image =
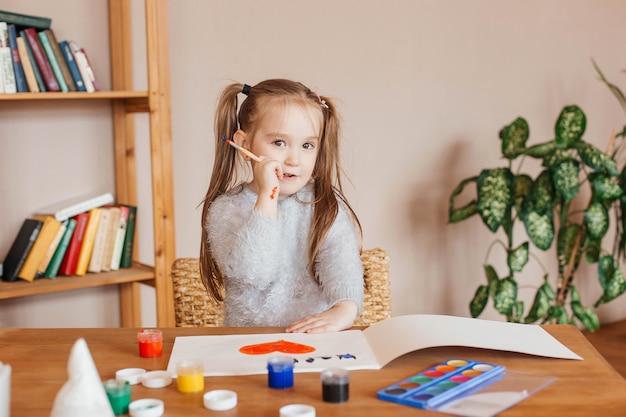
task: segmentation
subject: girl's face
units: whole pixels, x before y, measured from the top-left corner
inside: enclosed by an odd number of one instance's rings
[[[322,115],[311,108],[295,104],[287,104],[283,111],[268,111],[261,119],[258,127],[249,145],[249,150],[255,154],[276,160],[282,165],[283,175],[279,188],[281,196],[289,196],[297,192],[309,182],[313,173],[320,143],[319,135],[321,131]]]

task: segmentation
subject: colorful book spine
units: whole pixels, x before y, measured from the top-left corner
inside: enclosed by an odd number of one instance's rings
[[[75,275],[79,276],[83,276],[86,274],[93,248],[95,243],[95,239],[99,224],[102,210],[101,208],[94,208],[89,211],[89,220],[85,229],[85,233],[80,251],[77,262]]]
[[[71,91],[77,91],[76,85],[70,72],[62,52],[58,41],[53,30],[51,29],[43,31],[43,32],[47,38],[55,57],[60,69],[65,82],[70,92]]]
[[[65,80],[59,64],[53,51],[52,46],[45,32],[42,31],[37,33],[41,44],[45,54],[51,67],[60,89],[60,91],[68,93],[69,89]]]
[[[74,40],[68,41],[75,58],[78,67],[82,78],[85,84],[86,90],[87,92],[91,92],[98,91],[97,85],[95,81],[95,76],[93,70],[90,65],[85,52]]]
[[[24,31],[20,31],[20,37],[23,41],[24,49],[25,49],[32,67],[35,78],[37,82],[39,92],[45,92],[46,88],[45,83],[42,76],[29,43],[27,39],[26,33]]]
[[[120,210],[119,221],[115,245],[111,261],[111,270],[118,270],[120,266],[121,256],[124,245],[124,241],[126,236],[127,226],[129,214],[129,208],[126,206],[119,206]]]
[[[25,219],[4,260],[3,265],[3,273],[2,277],[3,281],[17,281],[17,276],[23,265],[41,229],[43,222],[35,219]]]
[[[60,87],[55,76],[51,66],[37,33],[34,28],[31,27],[24,30],[25,35],[30,47],[36,63],[39,69],[47,90],[51,92],[57,92],[61,91]]]
[[[75,274],[78,257],[79,256],[83,241],[86,228],[89,218],[89,212],[79,214],[74,217],[76,224],[74,232],[72,236],[58,272],[59,275],[64,275],[69,276]]]
[[[63,259],[67,250],[70,241],[75,229],[76,223],[75,219],[72,218],[67,220],[66,228],[62,238],[57,247],[52,258],[45,271],[43,276],[49,278],[56,278],[60,268]]]
[[[111,270],[113,253],[117,238],[117,234],[119,227],[120,215],[121,209],[117,206],[108,206],[109,216],[108,227],[106,233],[104,248],[100,267],[101,271],[106,272]]]
[[[58,229],[62,224],[50,216],[48,216],[35,218],[43,222],[41,230],[24,263],[18,274],[18,278],[31,282],[35,279],[38,268],[55,236],[56,236]]]
[[[16,39],[18,50],[22,64],[29,92],[39,92],[39,86],[37,82],[32,64],[25,45],[24,40],[20,35]]]
[[[100,219],[97,226],[94,238],[94,243],[92,248],[89,262],[87,268],[87,272],[98,273],[102,271],[102,260],[106,243],[106,238],[109,226],[111,212],[109,208],[103,207],[100,210]]]
[[[47,250],[46,253],[39,266],[35,278],[39,278],[43,277],[46,270],[64,234],[67,227],[67,221],[61,223],[61,224],[55,236]]]
[[[16,93],[17,90],[13,65],[12,53],[9,42],[8,26],[6,22],[0,21],[0,82],[2,85],[2,90],[1,92],[9,94]]]
[[[0,20],[9,24],[13,24],[17,26],[32,27],[39,29],[46,29],[50,28],[51,24],[51,18],[44,17],[38,16],[15,13],[13,12],[0,10]]]
[[[15,25],[11,24],[8,27],[9,44],[11,51],[17,92],[29,92],[26,79],[20,54],[18,49],[17,42],[17,33]]]
[[[136,225],[137,207],[133,206],[127,205],[129,212],[125,237],[120,263],[120,268],[129,268],[132,266],[134,247],[135,233]]]
[[[73,53],[68,42],[64,40],[59,43],[60,48],[62,53],[76,86],[77,91],[86,91],[86,88],[78,67]]]

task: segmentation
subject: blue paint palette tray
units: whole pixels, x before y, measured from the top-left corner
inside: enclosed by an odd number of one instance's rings
[[[382,389],[377,392],[377,398],[383,400],[424,409],[435,409],[463,394],[475,391],[480,388],[498,380],[504,375],[505,367],[483,362],[460,359],[450,359],[446,361],[429,368],[421,372]]]

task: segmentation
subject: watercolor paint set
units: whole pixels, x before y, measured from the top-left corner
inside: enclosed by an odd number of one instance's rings
[[[382,389],[377,392],[377,397],[382,400],[388,401],[424,409],[435,409],[460,396],[475,391],[500,379],[504,376],[505,367],[488,363],[453,358],[425,370]]]

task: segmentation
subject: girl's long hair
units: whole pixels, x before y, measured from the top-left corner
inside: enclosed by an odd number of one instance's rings
[[[212,256],[206,228],[207,215],[213,201],[218,197],[239,185],[241,181],[241,170],[247,165],[234,148],[222,144],[222,138],[232,139],[235,132],[240,129],[246,132],[249,137],[253,137],[260,119],[270,106],[293,103],[315,109],[319,108],[323,116],[318,153],[313,173],[314,199],[314,213],[308,244],[309,269],[318,280],[314,268],[316,256],[338,213],[340,201],[346,208],[361,234],[361,226],[359,220],[343,193],[341,179],[342,175],[339,153],[340,119],[332,102],[329,98],[319,96],[301,83],[283,79],[270,79],[251,87],[246,86],[248,96],[242,103],[238,113],[238,96],[244,88],[244,84],[234,83],[226,87],[219,98],[215,120],[215,158],[210,183],[204,199],[201,222],[200,271],[202,282],[214,299],[224,301],[224,278]]]

